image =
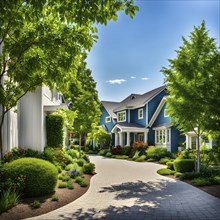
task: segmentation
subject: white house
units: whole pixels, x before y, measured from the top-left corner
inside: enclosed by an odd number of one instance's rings
[[[17,113],[15,113],[14,109],[10,110],[6,115],[3,127],[3,151],[4,153],[11,150],[13,147],[17,147],[28,148],[35,150],[42,151],[46,145],[46,115],[53,112],[58,108],[67,108],[67,106],[63,100],[63,96],[58,92],[55,89],[51,91],[47,86],[43,86],[37,88],[35,92],[30,92],[20,99],[17,108]]]

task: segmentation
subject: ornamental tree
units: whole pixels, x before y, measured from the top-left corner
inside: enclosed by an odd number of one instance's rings
[[[197,136],[197,171],[200,172],[200,139],[203,132],[207,132],[220,131],[220,95],[220,52],[217,46],[215,39],[210,37],[206,28],[204,20],[201,25],[202,26],[194,27],[194,31],[189,34],[189,39],[183,38],[183,44],[176,53],[177,53],[176,58],[169,60],[169,67],[167,68],[163,67],[162,71],[165,76],[165,80],[169,94],[167,101],[168,112],[171,117],[174,124],[183,132],[194,131]]]
[[[52,88],[55,84],[57,89],[61,91],[68,90],[69,82],[75,79],[75,72],[81,61],[84,54],[90,50],[97,39],[97,29],[95,25],[99,23],[106,25],[109,20],[117,20],[117,12],[122,11],[133,17],[138,9],[134,4],[133,0],[108,1],[92,0],[94,1],[76,0],[69,0],[65,1],[59,0],[40,0],[36,1],[32,0],[0,0],[0,12],[1,16],[0,25],[0,61],[1,65],[0,74],[0,103],[1,107],[0,120],[0,130],[1,131],[6,113],[11,109],[17,105],[18,100],[28,92],[33,91],[39,86],[43,84],[50,86]],[[0,155],[2,156],[2,132],[0,132]]]

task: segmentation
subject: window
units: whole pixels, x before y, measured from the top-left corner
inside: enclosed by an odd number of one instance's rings
[[[138,109],[138,119],[143,119],[143,107],[142,109]]]
[[[108,115],[105,119],[106,123],[112,122],[111,121],[111,117],[109,116]]]
[[[169,144],[170,142],[170,129],[160,129],[162,130],[158,130],[154,131],[156,132],[155,134],[156,144]]]
[[[167,111],[167,108],[165,106],[164,113],[164,117],[169,117],[169,115]]]
[[[123,112],[118,112],[117,114],[117,118],[118,122],[122,122],[126,121],[126,111],[121,111]]]

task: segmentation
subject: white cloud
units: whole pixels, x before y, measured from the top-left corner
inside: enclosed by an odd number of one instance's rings
[[[112,84],[121,84],[127,81],[124,79],[113,79],[115,80],[110,80],[106,81],[107,83]]]
[[[134,76],[129,77],[132,79],[136,79],[136,77]]]
[[[147,77],[144,77],[140,79],[144,80],[149,80],[149,78]]]

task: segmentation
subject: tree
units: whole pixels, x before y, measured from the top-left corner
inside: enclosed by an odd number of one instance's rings
[[[208,36],[204,20],[201,25],[202,26],[195,27],[188,40],[183,37],[183,44],[177,52],[176,50],[177,56],[175,59],[169,60],[169,68],[164,67],[161,71],[165,74],[165,80],[169,94],[167,101],[168,112],[170,115],[174,124],[183,132],[191,131],[193,130],[197,136],[197,171],[200,172],[200,140],[201,136],[204,131],[208,132],[213,131],[220,130],[220,96],[219,98],[220,91],[219,87],[220,71],[219,67],[220,55],[219,50],[214,39]]]
[[[77,81],[70,84],[70,88],[69,92],[65,94],[65,97],[69,99],[68,100],[72,102],[72,106],[71,110],[75,112],[76,112],[76,116],[74,120],[73,126],[74,130],[75,131],[79,134],[80,138],[80,147],[81,145],[81,141],[82,137],[86,138],[87,133],[91,132],[92,131],[94,127],[98,125],[100,119],[101,111],[100,103],[98,97],[98,93],[96,89],[96,83],[93,78],[91,74],[91,70],[87,69],[86,67],[86,63],[84,60],[79,67],[76,75]],[[85,140],[84,143],[86,142]]]
[[[0,12],[1,16],[0,25],[0,54],[0,61],[1,65],[0,74],[0,103],[1,107],[0,120],[0,130],[1,131],[6,113],[11,109],[17,105],[18,100],[28,92],[33,91],[40,85],[45,84],[52,88],[55,84],[57,89],[61,91],[68,90],[69,84],[74,78],[77,67],[82,59],[83,55],[90,50],[97,39],[97,29],[94,25],[100,23],[106,25],[109,20],[117,20],[117,11],[123,11],[132,17],[139,8],[133,4],[133,0],[109,1],[92,0],[94,1],[76,0],[63,1],[61,0],[40,0],[36,1],[30,0],[0,0]],[[2,131],[0,133],[0,152],[2,158],[2,150]]]

